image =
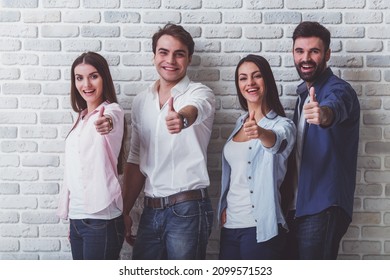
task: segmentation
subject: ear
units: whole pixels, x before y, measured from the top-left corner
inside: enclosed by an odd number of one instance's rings
[[[331,49],[329,49],[326,51],[325,58],[327,62],[328,62],[330,58],[331,54]]]

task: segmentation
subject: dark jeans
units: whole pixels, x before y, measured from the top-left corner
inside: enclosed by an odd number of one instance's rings
[[[213,222],[213,213],[210,200],[208,199],[182,202],[165,209],[156,209],[145,207],[142,214],[133,251],[133,259],[143,260],[158,259],[174,259],[178,260],[193,259],[205,259],[206,255],[206,249]]]
[[[70,241],[73,260],[117,260],[123,244],[124,238],[124,226],[123,217],[122,215],[111,220],[93,219],[70,219]]]
[[[348,215],[341,207],[334,206],[326,209],[318,214],[305,216],[297,218],[292,221],[290,219],[290,226],[291,230],[289,238],[290,251],[296,248],[297,252],[289,252],[291,257],[292,255],[304,260],[326,260],[337,259],[340,241],[346,232],[351,221],[350,217]],[[296,246],[294,245],[294,241],[296,242]]]
[[[221,231],[220,250],[219,259],[226,260],[274,260],[281,259],[286,237],[286,230],[280,226],[278,235],[264,242],[257,243],[256,236],[256,227],[234,229],[222,228]]]

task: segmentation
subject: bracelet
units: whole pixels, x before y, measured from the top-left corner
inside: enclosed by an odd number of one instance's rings
[[[112,131],[113,129],[113,123],[111,118],[109,117],[105,117],[107,121],[108,121],[110,126],[110,130],[108,131]]]

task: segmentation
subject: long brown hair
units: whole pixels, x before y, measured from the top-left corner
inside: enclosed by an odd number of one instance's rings
[[[83,97],[80,94],[75,84],[75,68],[80,64],[87,64],[95,67],[97,71],[102,78],[103,82],[103,102],[107,101],[110,103],[118,103],[115,88],[108,64],[105,58],[99,54],[94,52],[86,52],[77,57],[73,63],[71,69],[71,89],[70,91],[71,105],[74,111],[78,113],[80,119],[80,114],[83,110],[87,108],[87,104]],[[122,174],[124,169],[124,165],[126,162],[126,145],[125,145],[127,138],[127,126],[125,118],[124,120],[124,132],[121,145],[120,154],[119,153],[117,168],[118,174]],[[75,125],[77,125],[78,119]]]
[[[273,110],[277,115],[282,116],[286,116],[284,109],[280,101],[276,84],[271,68],[268,62],[264,57],[257,55],[250,54],[240,60],[236,68],[235,75],[235,84],[238,98],[241,106],[243,110],[248,111],[248,105],[247,101],[242,94],[239,87],[238,72],[240,66],[245,62],[251,62],[255,64],[259,69],[263,77],[265,85],[265,102],[262,102],[261,111],[265,117],[267,113],[266,110],[269,109]]]

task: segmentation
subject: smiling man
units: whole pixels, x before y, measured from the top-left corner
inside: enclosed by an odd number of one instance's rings
[[[327,64],[331,56],[330,43],[330,32],[317,22],[303,22],[296,27],[293,36],[293,53],[294,63],[299,75],[303,81],[297,88],[298,98],[294,115],[294,121],[297,127],[297,138],[295,150],[290,158],[289,168],[284,184],[290,188],[295,187],[295,196],[290,205],[290,210],[287,218],[290,230],[288,246],[286,250],[287,258],[314,259],[337,259],[340,240],[347,230],[352,218],[356,173],[359,132],[360,107],[356,92],[347,82],[335,76]]]
[[[212,90],[202,84],[191,82],[187,75],[187,69],[191,61],[194,50],[194,42],[191,36],[181,25],[168,24],[153,35],[152,44],[154,56],[154,64],[160,78],[143,92],[137,95],[132,104],[132,130],[130,151],[125,172],[123,196],[126,231],[126,240],[133,246],[133,259],[204,259],[213,219],[213,213],[207,191],[209,180],[207,168],[207,148],[211,134],[215,110],[215,98]],[[135,241],[131,233],[132,221],[129,214],[143,186],[145,192],[144,207]]]

